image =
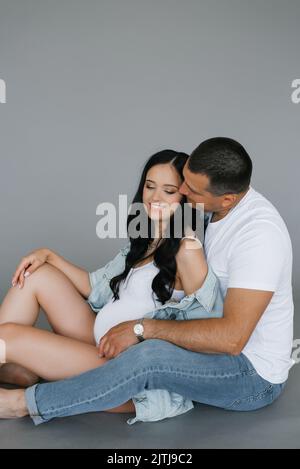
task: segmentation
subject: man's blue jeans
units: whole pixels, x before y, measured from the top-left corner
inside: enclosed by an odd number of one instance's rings
[[[46,422],[54,418],[99,411],[111,409],[125,403],[138,393],[146,389],[165,389],[171,392],[175,392],[194,401],[230,410],[241,411],[249,411],[261,408],[272,403],[280,394],[285,384],[271,384],[258,375],[249,360],[242,354],[237,356],[195,353],[162,340],[150,339],[131,347],[117,357],[109,361],[103,366],[73,378],[61,381],[36,385],[26,390],[26,400],[29,412],[36,425]]]

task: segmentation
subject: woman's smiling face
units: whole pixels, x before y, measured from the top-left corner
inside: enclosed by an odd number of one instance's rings
[[[159,164],[152,167],[147,173],[143,191],[143,202],[148,216],[153,220],[166,220],[171,216],[180,204],[182,196],[179,192],[180,185],[182,184],[181,178],[174,166],[170,164]]]

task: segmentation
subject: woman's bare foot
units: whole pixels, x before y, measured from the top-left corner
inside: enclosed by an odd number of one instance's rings
[[[39,380],[38,376],[26,369],[16,364],[9,363],[1,366],[0,369],[0,383],[5,384],[10,384],[19,386],[25,388],[29,387],[37,383]]]
[[[28,413],[27,407],[26,405],[25,394],[24,390],[10,390],[0,389],[0,419],[13,419],[25,417]]]

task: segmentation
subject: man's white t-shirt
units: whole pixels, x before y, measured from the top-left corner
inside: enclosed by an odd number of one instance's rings
[[[250,187],[248,191],[238,204],[223,219],[208,224],[205,234],[204,246],[207,260],[220,281],[221,290],[225,299],[227,288],[238,288],[264,290],[274,292],[272,299],[253,332],[242,352],[251,362],[259,375],[268,381],[275,384],[282,383],[287,380],[289,370],[294,363],[291,357],[293,342],[293,318],[294,310],[292,292],[292,249],[291,242],[286,225],[275,207],[262,195]],[[243,310],[240,315],[243,321]]]

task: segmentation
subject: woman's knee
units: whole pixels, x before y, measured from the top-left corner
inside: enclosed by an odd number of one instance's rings
[[[60,271],[55,267],[47,263],[45,263],[39,267],[27,277],[26,276],[26,281],[33,281],[33,279],[35,279],[39,277],[44,277],[49,275],[53,275],[53,273],[59,273]]]
[[[57,268],[48,264],[43,264],[43,265],[33,272],[27,277],[26,278],[23,288],[29,288],[33,289],[36,294],[37,292],[37,288],[46,283],[47,284],[49,284],[49,279],[55,275],[60,275],[61,273]]]
[[[2,363],[9,363],[12,361],[11,352],[14,351],[15,347],[19,345],[22,340],[28,329],[28,326],[21,325],[16,323],[8,322],[0,325],[0,333],[1,353],[1,357]]]
[[[20,333],[19,327],[21,326],[15,323],[6,322],[8,323],[1,324],[0,327],[0,339],[5,342],[6,342],[13,339],[13,338],[17,336],[18,333]]]

